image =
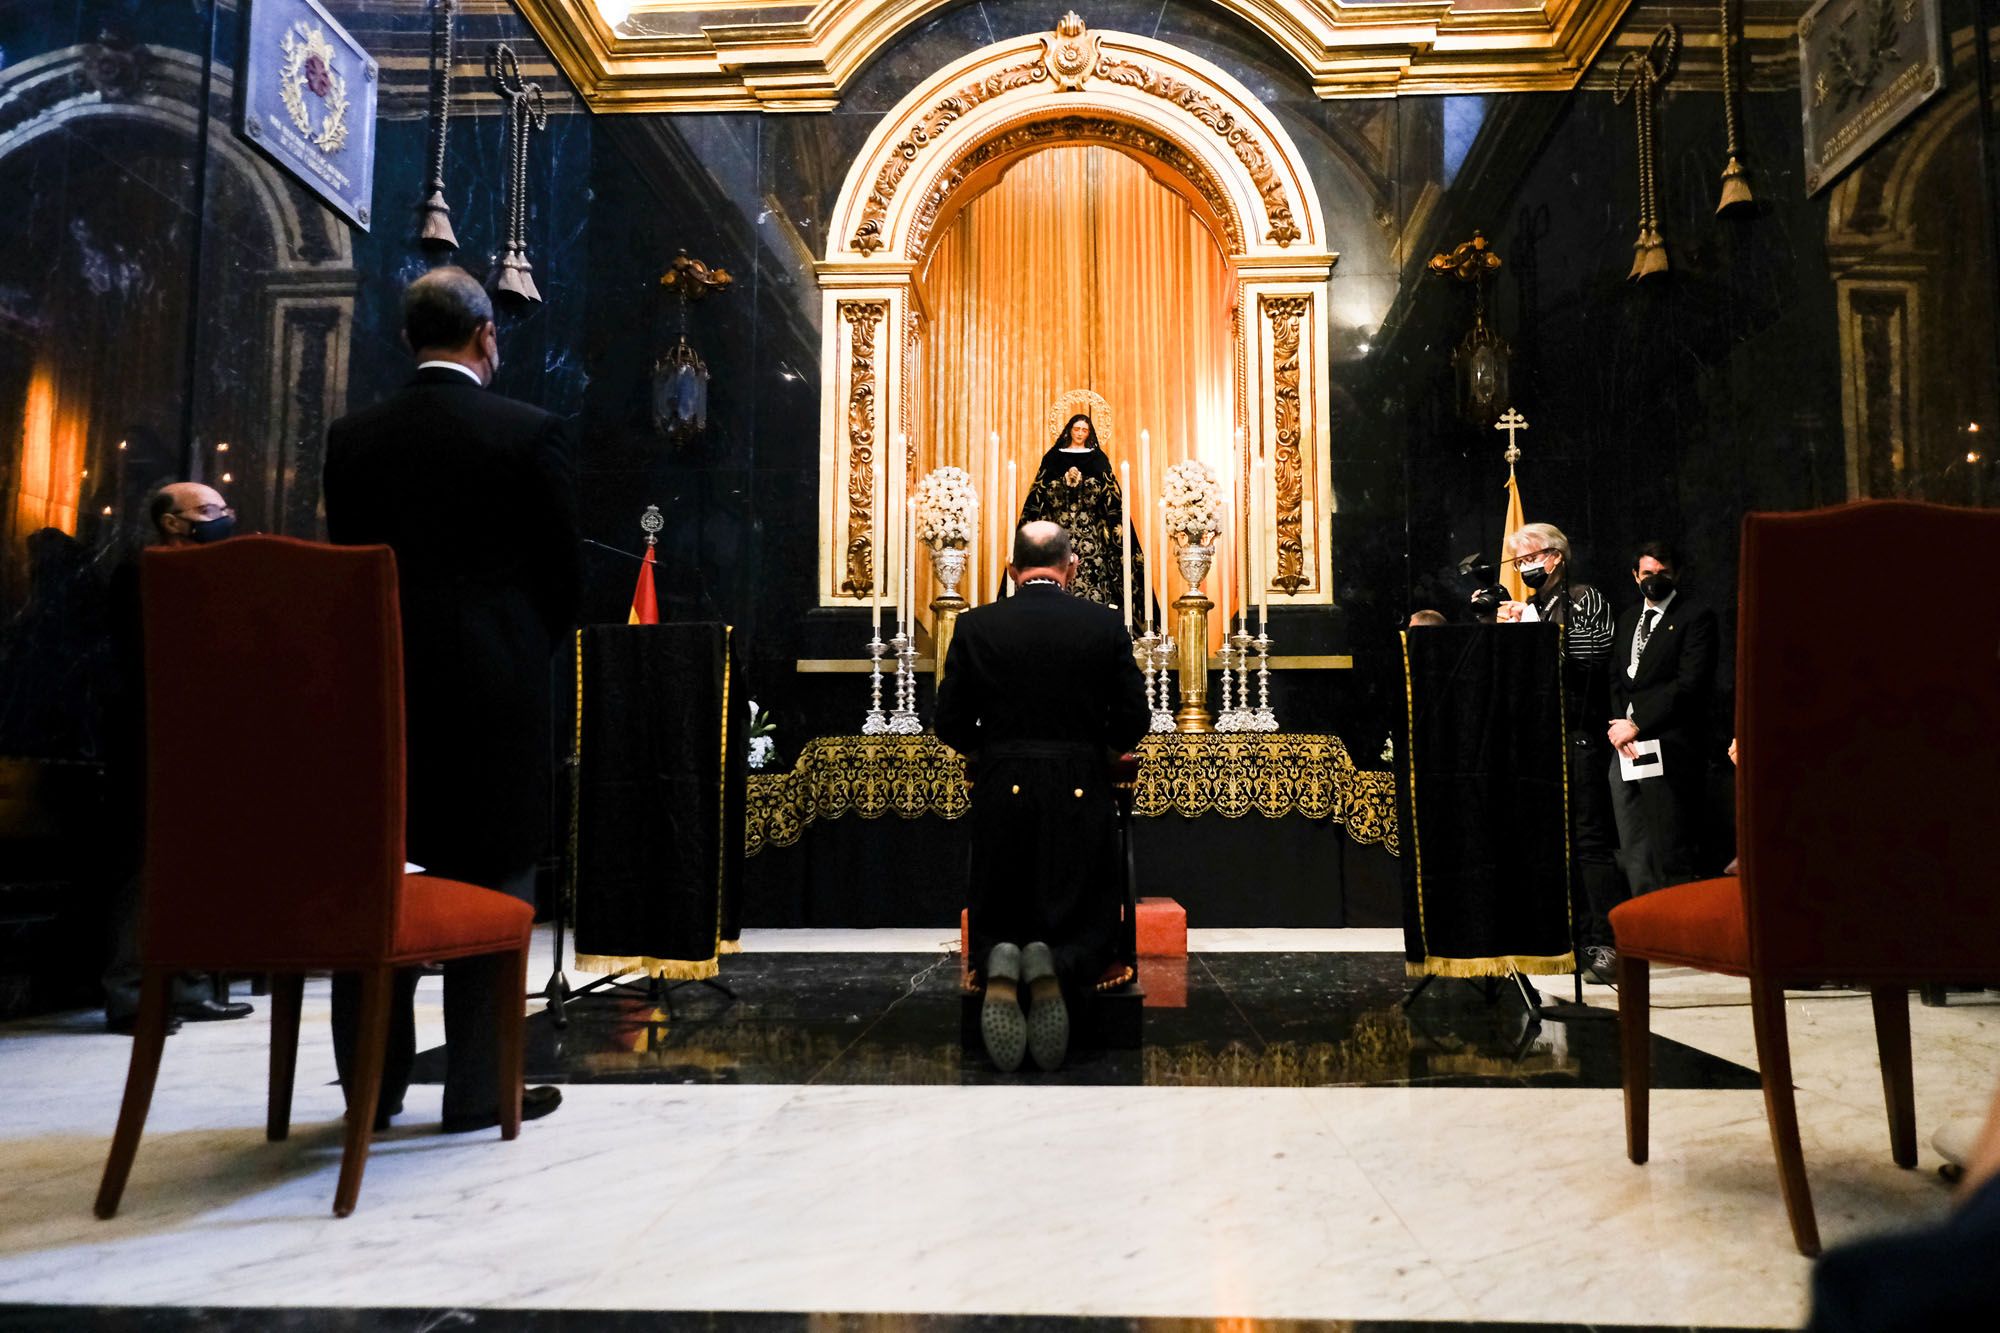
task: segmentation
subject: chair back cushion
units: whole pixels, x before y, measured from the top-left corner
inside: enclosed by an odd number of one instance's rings
[[[1993,980],[2000,968],[2000,609],[1987,578],[2000,554],[2000,512],[1896,501],[1870,501],[1806,513],[1748,515],[1743,528],[1737,662],[1738,838],[1752,965],[1765,974],[1824,980]]]
[[[148,774],[144,955],[147,961],[202,966],[317,964],[380,957],[390,946],[403,876],[404,767],[400,629],[395,564],[388,547],[336,547],[284,538],[249,536],[209,546],[149,551],[142,559]]]

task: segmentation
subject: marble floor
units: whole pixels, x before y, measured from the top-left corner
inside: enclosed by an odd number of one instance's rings
[[[309,984],[292,1141],[267,1145],[261,1132],[268,1007],[243,1022],[188,1026],[170,1040],[147,1133],[118,1219],[89,1214],[131,1048],[85,1012],[0,1027],[0,1329],[631,1329],[692,1323],[721,1330],[1147,1328],[1299,1319],[1373,1330],[1509,1326],[1787,1327],[1802,1319],[1809,1264],[1792,1250],[1769,1152],[1743,984],[1702,974],[1656,970],[1652,1163],[1625,1162],[1612,1023],[1580,1021],[1524,1032],[1518,1000],[1440,982],[1402,1014],[1396,931],[1192,932],[1182,995],[1150,978],[1145,1051],[1084,1053],[1062,1080],[996,1075],[957,1051],[954,940],[947,931],[752,932],[724,970],[737,1002],[695,987],[661,1005],[642,994],[579,1005],[564,1033],[538,1019],[531,1059],[537,1076],[565,1083],[564,1107],[508,1145],[492,1134],[438,1137],[436,1084],[414,1086],[395,1128],[377,1139],[356,1215],[330,1217],[341,1105],[326,1039],[326,983]],[[1789,1001],[1802,1131],[1822,1232],[1830,1243],[1942,1214],[1948,1202],[1927,1137],[1944,1117],[1982,1111],[2000,1074],[2000,997],[1958,994],[1946,1009],[1912,1007],[1922,1151],[1914,1172],[1891,1164],[1866,997],[1812,991]],[[438,982],[419,990],[419,1045],[442,1041]]]

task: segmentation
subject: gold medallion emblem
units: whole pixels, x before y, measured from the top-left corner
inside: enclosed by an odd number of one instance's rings
[[[285,58],[280,71],[280,96],[294,126],[320,151],[330,155],[343,149],[349,133],[346,117],[349,107],[345,78],[335,68],[336,49],[321,27],[300,19],[285,34],[280,47]],[[308,91],[322,102],[324,109],[316,130],[306,98]]]

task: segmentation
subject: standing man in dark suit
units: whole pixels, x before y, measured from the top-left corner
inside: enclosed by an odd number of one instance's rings
[[[1068,1019],[1063,993],[1087,994],[1113,960],[1127,887],[1118,850],[1115,801],[1107,760],[1135,745],[1147,728],[1149,712],[1129,636],[1119,614],[1067,591],[1079,563],[1066,530],[1051,522],[1036,520],[1017,531],[1010,569],[1017,595],[968,612],[958,620],[938,694],[935,731],[942,742],[976,759],[969,914],[970,958],[985,985],[981,1030],[996,1067],[1012,1072],[1029,1051],[1043,1070],[1059,1068],[1067,1051]],[[1026,981],[1030,1008],[1023,1016],[1017,989]]]
[[[1620,615],[1611,653],[1609,741],[1614,750],[1609,776],[1620,847],[1618,858],[1634,895],[1700,878],[1700,827],[1718,641],[1717,618],[1712,608],[1677,588],[1678,558],[1670,545],[1656,541],[1640,546],[1632,570],[1643,600]],[[1656,756],[1658,775],[1626,778],[1621,760],[1644,762]],[[1651,742],[1657,742],[1657,756],[1647,754]]]
[[[419,363],[412,381],[386,401],[340,419],[329,431],[323,490],[330,537],[339,544],[387,543],[395,552],[399,574],[407,725],[408,857],[431,873],[533,900],[534,870],[548,824],[551,657],[573,630],[578,598],[579,550],[570,442],[560,418],[487,391],[501,362],[491,301],[479,283],[462,269],[444,266],[411,282],[403,297],[404,334]],[[501,976],[497,956],[445,965],[447,1063],[442,1128],[456,1133],[497,1125],[498,1038],[491,1021]],[[414,1055],[414,971],[399,979],[377,1125],[399,1110]],[[351,976],[334,979],[334,1049],[344,1077],[358,1022],[358,987]],[[524,1120],[548,1114],[561,1100],[556,1088],[529,1088],[522,1103]]]

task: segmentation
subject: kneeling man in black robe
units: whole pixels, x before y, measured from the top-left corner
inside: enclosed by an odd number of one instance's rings
[[[1068,592],[1078,562],[1066,530],[1037,520],[1017,531],[1010,569],[1018,594],[962,615],[952,639],[936,707],[938,738],[974,761],[968,958],[984,985],[981,1031],[996,1067],[1012,1072],[1030,1052],[1041,1069],[1057,1069],[1066,1055],[1069,1022],[1064,997],[1087,994],[1114,957],[1127,890],[1118,841],[1109,759],[1130,749],[1146,731],[1150,713],[1128,633],[1118,613]]]

